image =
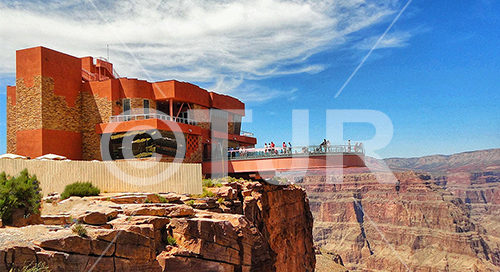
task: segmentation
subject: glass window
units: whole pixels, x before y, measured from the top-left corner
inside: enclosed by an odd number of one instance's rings
[[[126,98],[124,99],[123,100],[123,110],[124,114],[130,115],[129,114],[131,113],[129,112],[131,108],[130,107],[131,103],[130,105],[130,99]]]
[[[241,126],[242,116],[240,115],[235,115],[237,114],[233,115],[234,129],[234,134],[235,134],[239,135],[241,130]]]
[[[144,109],[144,113],[146,116],[146,118],[149,118],[149,115],[148,117],[150,110],[149,112],[150,105],[150,101],[146,99],[143,101]]]

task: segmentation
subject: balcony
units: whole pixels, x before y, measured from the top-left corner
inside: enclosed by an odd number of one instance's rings
[[[236,160],[257,159],[266,158],[307,156],[324,155],[347,154],[364,155],[365,151],[363,146],[353,145],[336,145],[328,146],[317,145],[313,146],[304,146],[281,148],[283,147],[275,147],[274,149],[268,148],[244,148],[237,150],[228,150],[227,154],[229,160]]]
[[[187,124],[192,125],[196,125],[196,121],[192,119],[188,118],[180,117],[173,117],[169,115],[163,114],[154,113],[151,113],[147,114],[139,114],[119,115],[111,116],[109,121],[110,123],[121,122],[138,120],[153,119],[158,119],[168,121],[173,121],[179,123]]]

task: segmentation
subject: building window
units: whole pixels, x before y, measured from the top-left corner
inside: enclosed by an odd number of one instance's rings
[[[144,112],[146,120],[147,119],[149,118],[150,108],[150,101],[146,99],[145,98],[143,102],[144,108]]]
[[[123,110],[124,114],[130,115],[130,112],[129,112],[131,108],[130,109],[131,105],[130,107],[131,103],[130,105],[130,99],[126,98],[124,99],[123,100]]]
[[[241,130],[241,126],[242,116],[240,115],[234,114],[233,116],[234,130],[234,134],[235,134],[239,135]]]
[[[228,112],[216,109],[210,109],[211,129],[214,130],[219,131],[223,131],[227,132],[228,120]]]

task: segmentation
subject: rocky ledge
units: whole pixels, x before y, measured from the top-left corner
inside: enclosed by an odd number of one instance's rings
[[[221,187],[208,188],[210,197],[197,197],[168,194],[126,194],[107,197],[72,198],[59,202],[45,203],[41,218],[44,224],[16,228],[10,227],[0,229],[0,271],[8,271],[13,268],[20,268],[28,264],[43,262],[53,271],[264,271],[314,271],[315,263],[312,233],[313,221],[305,191],[295,186],[278,186],[255,182],[223,183]]]

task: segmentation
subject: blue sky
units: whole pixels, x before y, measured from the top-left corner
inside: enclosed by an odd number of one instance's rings
[[[319,143],[326,135],[326,110],[331,109],[368,109],[382,111],[392,120],[394,131],[391,143],[377,153],[383,157],[408,157],[435,154],[448,154],[465,151],[500,147],[500,84],[500,20],[500,3],[496,1],[413,1],[339,96],[335,98],[336,93],[396,15],[406,1],[337,1],[334,5],[328,1],[300,1],[291,2],[263,0],[220,4],[198,1],[173,5],[170,1],[153,9],[146,5],[132,1],[110,7],[105,1],[61,2],[0,2],[4,14],[0,20],[0,35],[2,39],[0,62],[0,152],[5,152],[5,86],[15,84],[15,49],[41,45],[78,56],[105,56],[105,44],[110,44],[110,58],[121,75],[144,78],[152,81],[172,78],[189,81],[208,89],[237,96],[252,110],[252,122],[243,124],[243,129],[255,133],[259,143],[291,141],[292,109],[309,109],[310,144]],[[374,136],[375,130],[368,124],[346,124],[344,139],[365,140]],[[42,28],[59,23],[58,30]],[[133,10],[135,16],[119,16]]]

